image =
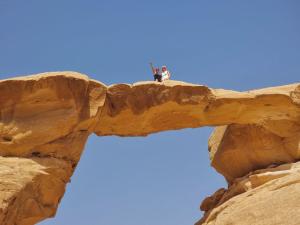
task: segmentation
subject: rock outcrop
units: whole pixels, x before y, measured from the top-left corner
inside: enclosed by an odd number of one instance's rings
[[[16,78],[0,81],[0,167],[4,169],[0,170],[0,224],[30,225],[49,217],[54,216],[59,202],[79,160],[89,134],[94,133],[100,136],[108,135],[129,136],[145,136],[149,134],[162,131],[205,126],[217,126],[209,141],[211,165],[227,179],[229,186],[227,190],[221,189],[202,203],[201,209],[207,213],[197,224],[237,224],[233,217],[228,215],[227,209],[233,209],[236,217],[248,215],[250,217],[242,224],[285,224],[283,223],[271,223],[275,218],[259,223],[254,219],[262,217],[254,205],[246,207],[241,199],[249,199],[249,205],[260,200],[259,209],[265,207],[269,200],[276,206],[279,214],[297,217],[287,211],[280,212],[279,204],[286,205],[291,200],[290,209],[297,201],[284,191],[287,187],[296,197],[299,166],[296,162],[300,157],[300,84],[294,84],[245,92],[240,92],[218,89],[176,81],[166,81],[162,83],[150,82],[141,82],[133,84],[119,84],[108,86],[75,72],[56,72]],[[281,200],[271,199],[271,195],[276,192]],[[266,193],[266,201],[260,199]],[[273,168],[265,168],[277,165]]]
[[[76,73],[65,72],[61,73],[48,73],[0,81],[0,164],[1,168],[0,187],[0,225],[27,225],[34,224],[48,217],[54,216],[60,200],[64,194],[65,188],[81,156],[86,140],[98,118],[105,101],[106,86],[98,82],[91,80],[86,76]]]
[[[222,189],[218,190],[215,194],[205,199],[200,206],[201,210],[205,211],[205,216],[195,225],[224,225],[231,224],[248,225],[252,224],[265,225],[298,225],[300,221],[300,210],[299,206],[300,192],[300,162],[294,163],[284,164],[276,167],[253,171],[249,174],[241,178],[237,178],[229,187],[228,190]]]

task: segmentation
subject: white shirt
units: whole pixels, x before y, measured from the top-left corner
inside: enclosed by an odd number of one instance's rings
[[[170,79],[170,74],[168,70],[167,70],[163,72],[162,73],[162,81]]]

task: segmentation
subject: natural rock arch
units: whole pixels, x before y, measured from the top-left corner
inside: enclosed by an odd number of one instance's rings
[[[230,202],[231,197],[245,192],[282,176],[250,176],[250,172],[276,164],[291,163],[297,161],[300,156],[300,84],[294,84],[245,92],[238,92],[220,89],[212,89],[204,86],[175,81],[167,81],[163,83],[149,82],[141,82],[133,84],[119,84],[108,86],[75,72],[54,72],[10,79],[0,81],[0,164],[3,168],[0,180],[0,197],[1,203],[0,222],[5,225],[16,224],[29,225],[55,215],[58,204],[64,193],[65,187],[76,167],[89,134],[94,133],[98,135],[143,136],[159,131],[206,126],[218,126],[209,141],[209,147],[212,166],[226,178],[229,184],[228,191],[222,190],[204,201],[201,207],[207,213],[199,223],[212,224],[219,213],[222,218],[222,207]],[[295,166],[279,167],[279,170],[286,170],[285,176],[299,170]],[[264,173],[269,171],[255,172]]]

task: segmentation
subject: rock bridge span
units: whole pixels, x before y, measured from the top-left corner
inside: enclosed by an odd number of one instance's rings
[[[127,136],[144,136],[161,131],[208,126],[217,126],[209,141],[210,158],[212,166],[225,177],[229,185],[228,192],[222,192],[222,196],[229,195],[237,184],[237,180],[254,171],[276,165],[298,161],[300,157],[300,83],[243,92],[209,88],[205,86],[176,81],[154,82],[140,82],[133,84],[117,84],[109,86],[89,78],[85,75],[74,72],[52,72],[23,77],[19,77],[0,81],[0,164],[2,168],[0,176],[0,198],[1,202],[0,223],[5,225],[16,224],[29,225],[54,215],[65,190],[65,187],[73,173],[79,160],[88,136],[92,133],[102,136],[110,135]],[[224,205],[219,192],[212,198],[208,198],[202,208],[206,213],[201,223],[212,221],[209,216],[217,205]]]

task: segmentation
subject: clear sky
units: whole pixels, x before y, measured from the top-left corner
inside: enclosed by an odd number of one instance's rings
[[[300,77],[300,0],[253,0],[249,1],[231,0],[189,0],[185,1],[105,0],[44,0],[0,0],[0,79],[21,75],[50,71],[72,70],[84,73],[107,84],[118,83],[128,83],[152,79],[148,63],[151,61],[157,65],[167,64],[172,73],[173,79],[207,85],[211,87],[239,90],[245,90],[298,82]],[[204,197],[226,185],[224,179],[209,166],[207,143],[212,127],[167,132],[151,135],[145,138],[90,137],[83,155],[59,208],[55,219],[49,219],[39,224],[43,225],[190,225],[200,218],[199,204]]]

